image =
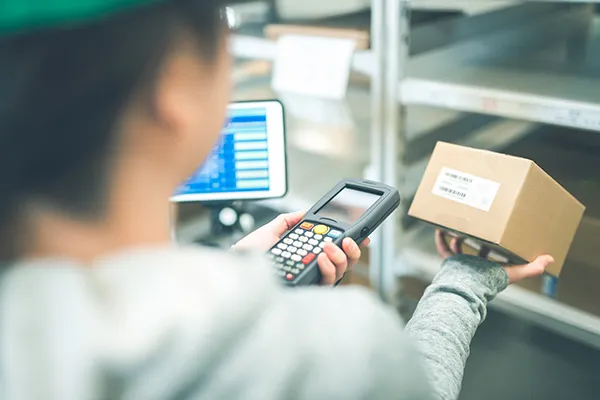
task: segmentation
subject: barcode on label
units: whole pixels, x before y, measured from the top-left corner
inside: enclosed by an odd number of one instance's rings
[[[485,211],[489,211],[492,206],[498,192],[500,185],[499,183],[467,173],[444,167],[443,167],[433,187],[433,194],[441,197]]]
[[[455,190],[445,187],[441,186],[439,189],[442,191],[454,196],[456,196],[460,198],[464,198],[466,197],[466,193]]]

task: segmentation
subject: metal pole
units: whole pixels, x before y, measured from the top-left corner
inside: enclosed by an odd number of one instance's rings
[[[404,0],[387,0],[385,27],[386,46],[385,51],[387,56],[385,82],[385,117],[383,141],[382,168],[383,182],[394,187],[404,187],[399,179],[404,173],[402,163],[405,148],[404,107],[399,103],[400,85],[401,80],[404,76],[404,72],[408,57],[408,3]],[[390,218],[383,228],[382,255],[384,261],[380,273],[381,289],[384,299],[391,303],[396,297],[396,291],[400,289],[394,273],[394,267],[402,237],[402,229],[400,216],[404,215],[404,209],[402,205],[393,218]]]
[[[398,187],[397,171],[398,157],[397,151],[398,144],[397,135],[399,134],[398,103],[399,66],[399,28],[400,0],[387,0],[386,17],[385,23],[386,33],[386,43],[385,50],[387,58],[386,63],[384,109],[384,129],[382,155],[382,177],[383,182],[394,187]],[[393,301],[396,284],[393,272],[393,264],[396,258],[396,246],[398,242],[397,234],[398,228],[398,211],[384,225],[382,231],[382,241],[381,252],[383,260],[380,275],[380,291],[384,299],[389,302]]]
[[[386,9],[385,0],[372,0],[371,7],[371,49],[374,66],[371,81],[371,104],[372,112],[371,135],[371,150],[370,165],[373,176],[368,177],[379,181],[383,180],[382,166],[384,125],[385,121],[384,111],[385,93],[385,69],[386,65],[385,38],[385,15]],[[379,229],[373,236],[373,242],[370,249],[370,261],[369,276],[372,287],[384,296],[382,284],[383,256],[383,229]]]
[[[372,78],[372,105],[373,111],[372,134],[372,154],[371,163],[378,180],[395,187],[402,187],[399,177],[403,174],[401,161],[405,152],[406,137],[404,115],[404,107],[399,104],[399,84],[404,75],[408,57],[409,4],[404,0],[373,0],[372,5],[372,49],[376,64],[375,72]],[[370,276],[372,283],[383,299],[389,302],[393,302],[398,288],[394,273],[393,264],[397,257],[397,248],[401,240],[402,233],[399,216],[405,214],[402,206],[399,211],[383,225],[375,239],[372,250]]]

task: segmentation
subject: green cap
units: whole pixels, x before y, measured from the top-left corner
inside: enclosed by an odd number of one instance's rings
[[[49,28],[65,24],[75,24],[103,18],[129,9],[155,3],[161,0],[0,0],[0,33],[22,32],[44,28]]]

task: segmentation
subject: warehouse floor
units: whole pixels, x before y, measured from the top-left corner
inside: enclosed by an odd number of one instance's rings
[[[600,352],[535,327],[526,322],[491,310],[488,318],[473,340],[471,355],[468,361],[462,393],[460,400],[521,400],[562,400],[575,399],[579,400],[598,399],[600,391]]]

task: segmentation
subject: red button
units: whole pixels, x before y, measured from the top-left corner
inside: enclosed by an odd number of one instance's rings
[[[307,230],[309,230],[314,226],[313,224],[308,222],[303,222],[305,223],[301,224],[300,228]]]
[[[287,274],[286,277],[286,279],[290,281],[295,277],[290,273],[291,274]]]
[[[309,254],[303,258],[302,263],[306,265],[307,264],[308,264],[314,260],[316,256],[314,253],[311,253]]]

